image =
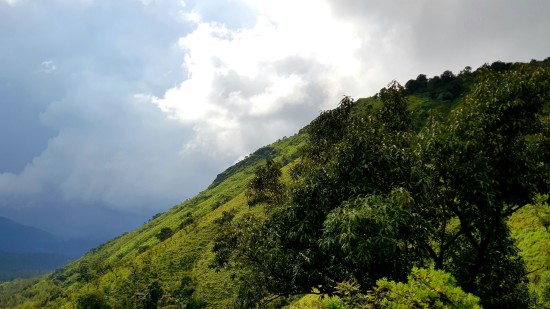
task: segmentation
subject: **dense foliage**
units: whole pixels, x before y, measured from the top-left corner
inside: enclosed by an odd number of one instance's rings
[[[506,221],[508,217],[532,201],[536,194],[549,192],[550,137],[547,133],[550,123],[542,111],[550,96],[550,70],[545,66],[516,65],[512,68],[496,71],[487,66],[477,71],[473,88],[460,105],[445,119],[434,117],[417,133],[413,128],[411,115],[407,108],[404,88],[394,82],[379,92],[381,107],[366,114],[355,115],[350,112],[353,102],[346,96],[337,109],[324,113],[309,126],[310,139],[303,151],[303,158],[291,171],[292,181],[286,194],[280,193],[281,202],[264,214],[253,214],[223,224],[222,233],[233,235],[232,241],[216,245],[218,267],[234,267],[247,270],[240,273],[241,291],[237,306],[248,307],[271,300],[270,296],[282,296],[310,293],[313,287],[321,293],[335,294],[338,282],[351,280],[368,289],[381,278],[403,281],[413,266],[431,265],[450,272],[462,288],[481,297],[481,304],[487,308],[527,308],[530,302],[524,265],[510,234]],[[269,186],[252,186],[255,196],[272,192]],[[273,182],[277,182],[279,174],[272,172]],[[265,178],[264,167],[257,170]],[[249,286],[258,287],[250,293]]]
[[[374,96],[356,101],[344,96],[338,108],[324,112],[297,135],[282,139],[257,151],[219,175],[210,187],[196,196],[153,218],[135,231],[124,234],[92,250],[82,258],[45,277],[0,284],[0,308],[222,308],[240,307],[341,308],[391,308],[410,307],[475,308],[480,304],[487,308],[550,308],[550,245],[548,196],[549,191],[550,119],[548,60],[529,64],[494,63],[473,71],[468,67],[457,75],[449,72],[430,78],[422,76],[401,86],[394,81]]]
[[[466,293],[456,286],[456,281],[451,275],[440,270],[428,269],[421,269],[414,267],[406,282],[397,282],[388,280],[385,278],[378,280],[375,287],[366,294],[362,294],[360,286],[351,282],[346,282],[338,283],[336,287],[336,297],[327,301],[329,306],[344,308],[382,308],[405,309],[409,308],[456,309],[480,309],[479,298],[471,294]]]

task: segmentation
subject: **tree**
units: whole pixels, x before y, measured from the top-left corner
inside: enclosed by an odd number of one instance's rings
[[[342,139],[347,129],[349,117],[355,103],[353,99],[348,96],[344,96],[336,109],[324,111],[305,128],[308,136],[308,143],[301,149],[302,153],[302,158],[306,160],[312,160],[318,163],[322,164],[326,163],[331,154],[332,147]]]
[[[425,91],[426,88],[428,84],[428,80],[425,74],[419,74],[416,79],[412,79],[408,81],[405,85],[405,87],[407,94],[411,94],[419,92]]]
[[[431,229],[427,234],[432,236],[423,245],[438,267],[450,270],[465,290],[480,296],[484,307],[517,308],[526,306],[525,273],[515,247],[510,239],[505,219],[530,201],[537,192],[546,192],[550,189],[547,181],[549,140],[545,133],[545,125],[541,117],[541,110],[549,95],[549,69],[522,67],[517,70],[498,73],[486,70],[462,106],[455,110],[447,122],[440,124],[434,123],[421,133],[415,169],[418,187],[410,189],[418,206],[417,211],[425,221],[423,225]]]
[[[381,97],[384,107],[376,113],[365,118],[351,116],[351,100],[344,101],[334,112],[322,114],[310,127],[310,143],[306,146],[300,172],[279,206],[262,218],[250,214],[238,220],[224,223],[214,247],[216,255],[214,266],[221,267],[226,266],[245,267],[250,270],[238,278],[242,283],[240,304],[245,307],[261,301],[267,294],[286,295],[309,293],[314,285],[322,292],[333,293],[335,282],[351,275],[358,277],[360,282],[368,286],[381,276],[405,278],[406,274],[387,267],[376,267],[392,256],[389,249],[370,259],[369,265],[364,265],[364,260],[346,260],[345,253],[332,247],[327,232],[324,247],[320,246],[327,217],[334,210],[333,219],[337,222],[339,214],[336,210],[343,202],[360,194],[377,193],[366,205],[379,209],[380,218],[395,220],[391,215],[400,211],[395,208],[386,212],[387,200],[406,194],[394,189],[397,183],[405,183],[408,179],[406,167],[410,165],[402,147],[407,141],[407,136],[412,130],[410,116],[403,101],[404,89],[396,83],[392,83],[388,88],[381,91]],[[373,213],[366,213],[365,220],[377,221],[379,216]],[[311,149],[323,150],[324,156],[309,156]],[[279,177],[279,173],[264,173],[266,167],[258,169],[259,173]],[[250,188],[260,187],[256,176],[251,183]],[[364,201],[358,200],[353,204],[362,207]],[[254,203],[256,194],[248,194]],[[251,285],[256,287],[253,293],[248,290]],[[402,230],[399,235],[413,234]],[[364,131],[373,133],[364,137]],[[323,147],[314,144],[320,141]],[[371,175],[380,175],[378,180]],[[356,165],[357,160],[364,162]]]
[[[168,227],[163,227],[156,236],[161,242],[171,237],[173,233],[172,229]]]
[[[95,294],[89,294],[81,296],[80,296],[77,301],[77,308],[80,309],[107,309],[111,308],[106,303],[101,295]]]
[[[386,127],[391,131],[410,131],[412,128],[412,117],[409,111],[408,112],[405,96],[405,89],[400,84],[393,80],[387,87],[380,90],[379,95],[382,102],[382,106],[379,112],[377,113],[378,117],[378,125]]]
[[[164,291],[158,282],[159,281],[153,281],[147,288],[146,298],[144,300],[142,304],[144,309],[153,309],[157,308],[157,304],[164,294]]]
[[[282,174],[280,169],[282,164],[271,160],[267,160],[266,164],[258,167],[255,171],[254,177],[248,185],[245,194],[248,200],[248,205],[251,207],[260,204],[276,205],[281,203],[284,197],[285,187],[280,178]]]
[[[525,308],[529,301],[525,283],[525,271],[505,222],[506,218],[532,200],[535,194],[549,192],[550,135],[546,134],[549,124],[540,112],[550,96],[550,70],[543,67],[521,67],[500,74],[488,69],[480,70],[477,84],[457,109],[445,120],[432,119],[419,133],[413,131],[402,86],[393,82],[379,92],[383,107],[364,114],[340,111],[324,112],[313,124],[300,169],[278,206],[263,216],[248,215],[236,221],[230,220],[225,230],[231,242],[214,248],[217,255],[225,264],[248,270],[238,279],[242,282],[239,303],[245,307],[267,300],[269,295],[286,295],[310,293],[313,286],[320,293],[334,294],[336,283],[351,279],[367,289],[383,276],[389,280],[404,281],[411,267],[433,263],[436,268],[450,272],[465,291],[480,296],[482,305],[487,308]],[[311,149],[321,149],[323,156],[310,156]]]

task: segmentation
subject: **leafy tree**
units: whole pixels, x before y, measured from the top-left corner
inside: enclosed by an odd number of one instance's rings
[[[256,169],[254,177],[249,184],[245,193],[248,199],[248,205],[252,207],[259,204],[277,205],[281,203],[284,197],[285,187],[280,178],[282,174],[280,169],[282,164],[271,160],[267,160],[266,164],[260,166]]]
[[[488,307],[508,305],[511,309],[526,305],[526,290],[522,286],[524,272],[504,221],[511,214],[529,202],[537,192],[548,192],[548,157],[547,152],[548,138],[541,135],[543,125],[539,114],[549,95],[548,69],[525,69],[502,73],[485,72],[471,94],[461,108],[457,109],[445,125],[434,128],[434,138],[423,145],[429,145],[421,156],[427,160],[423,164],[432,168],[432,177],[420,178],[431,182],[424,185],[424,190],[430,190],[430,194],[419,196],[416,200],[425,200],[421,204],[434,213],[439,213],[442,219],[438,225],[441,232],[437,261],[450,269],[465,289],[482,297],[483,304]],[[447,234],[447,227],[452,226],[452,220],[458,220],[458,228]],[[450,252],[449,262],[445,263],[445,252]],[[439,205],[444,205],[444,209],[437,211]],[[435,257],[435,250],[428,251]]]
[[[319,164],[325,164],[330,157],[334,146],[343,138],[348,127],[349,123],[348,119],[355,104],[354,100],[348,96],[344,96],[336,109],[324,111],[314,120],[307,126],[306,130],[308,134],[308,142],[302,149],[303,159],[307,160],[311,160]]]
[[[380,90],[379,96],[383,104],[379,112],[377,113],[378,117],[378,125],[386,127],[390,131],[394,132],[401,131],[410,131],[412,128],[412,117],[407,108],[405,97],[405,89],[400,84],[393,80],[387,87]]]
[[[214,248],[220,266],[235,266],[247,269],[239,278],[242,283],[239,303],[245,307],[267,300],[267,295],[287,295],[307,293],[314,287],[321,293],[334,293],[335,283],[344,280],[355,280],[362,286],[372,286],[376,280],[386,276],[389,280],[404,280],[411,266],[434,262],[436,268],[450,271],[464,290],[480,296],[483,305],[489,308],[520,308],[528,305],[523,266],[505,223],[506,218],[531,200],[537,192],[549,192],[550,138],[545,133],[549,123],[539,114],[549,95],[549,70],[543,67],[519,69],[498,73],[488,70],[479,72],[478,83],[458,109],[445,121],[434,120],[420,133],[413,132],[402,86],[394,82],[380,92],[382,107],[367,114],[355,115],[351,112],[352,104],[343,104],[332,112],[325,112],[310,126],[310,140],[304,151],[304,158],[286,195],[278,201],[279,207],[262,217],[249,215],[235,221],[229,220],[224,229],[229,241]],[[440,84],[442,77],[433,82]],[[257,287],[252,293],[250,286]]]
[[[406,92],[409,94],[413,94],[413,93],[425,91],[426,88],[428,84],[428,80],[425,74],[419,74],[416,79],[412,80],[412,79],[408,81],[405,85]]]
[[[320,247],[333,255],[340,265],[344,265],[348,268],[353,265],[353,269],[345,269],[356,280],[360,280],[362,285],[373,285],[376,279],[382,277],[389,277],[402,280],[419,256],[420,252],[414,247],[416,234],[409,210],[413,201],[409,193],[402,188],[398,188],[391,192],[388,197],[374,196],[361,197],[345,202],[339,207],[330,212],[324,222],[324,230],[320,242]]]
[[[109,309],[110,307],[105,301],[102,296],[95,294],[88,294],[82,296],[78,298],[77,304],[77,308],[80,309]]]
[[[493,62],[490,66],[490,69],[494,71],[495,72],[503,72],[511,68],[512,64],[513,63],[507,63],[500,61],[495,61],[497,62]]]
[[[164,293],[164,292],[158,281],[154,281],[148,286],[147,297],[147,301],[145,304],[144,308],[150,308],[152,309],[157,308],[157,304],[158,302],[162,297]]]
[[[159,241],[163,241],[169,238],[173,235],[173,232],[171,228],[167,227],[163,227],[156,236]]]
[[[344,102],[334,113],[324,113],[313,124],[310,142],[321,141],[328,157],[305,156],[301,173],[298,180],[290,189],[288,198],[265,219],[250,215],[225,225],[215,246],[217,266],[234,265],[246,265],[251,271],[239,277],[242,283],[240,302],[245,307],[260,301],[270,293],[287,295],[311,292],[311,286],[318,287],[320,291],[332,293],[336,281],[350,275],[350,269],[358,269],[352,273],[361,277],[361,282],[372,283],[380,276],[390,276],[396,272],[388,268],[376,268],[381,259],[373,258],[371,265],[364,266],[361,261],[345,261],[343,252],[334,252],[327,236],[326,248],[321,248],[319,242],[323,236],[324,224],[328,214],[344,201],[361,193],[381,192],[380,201],[387,201],[383,194],[390,194],[395,185],[408,179],[406,168],[392,168],[398,166],[410,166],[400,147],[394,146],[406,142],[406,131],[413,129],[402,98],[404,91],[402,87],[395,83],[381,93],[381,99],[387,106],[378,114],[362,119],[351,120],[348,101]],[[386,213],[380,209],[380,215],[387,219],[396,209]],[[363,160],[363,164],[348,164],[345,160]],[[330,123],[337,124],[337,135],[330,130]],[[322,139],[322,131],[331,132],[328,139]],[[374,274],[360,271],[367,268],[378,271]],[[340,159],[321,164],[327,159],[336,156]],[[252,293],[246,289],[251,286],[257,287]],[[374,134],[362,137],[365,130]],[[365,176],[380,174],[380,179]],[[308,145],[306,151],[319,147]],[[378,147],[385,142],[388,146]],[[391,252],[386,251],[385,259]],[[330,114],[338,120],[330,119]],[[373,221],[378,220],[373,213]],[[387,205],[382,202],[381,209]]]

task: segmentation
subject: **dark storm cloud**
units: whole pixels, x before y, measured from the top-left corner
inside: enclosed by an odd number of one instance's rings
[[[178,69],[181,55],[176,46],[177,38],[176,28],[183,24],[152,5],[145,7],[134,1],[99,1],[92,5],[84,5],[78,2],[41,1],[37,2],[24,1],[14,6],[0,3],[0,101],[0,113],[4,120],[0,124],[3,160],[0,164],[0,172],[19,172],[35,156],[45,149],[47,140],[53,137],[57,128],[48,127],[41,123],[39,116],[50,103],[63,98],[67,89],[79,85],[85,75],[103,75],[116,76],[125,81],[134,81],[133,91],[157,93],[181,79],[182,71]]]
[[[215,175],[239,158],[285,135],[293,134],[317,115],[320,110],[336,106],[342,95],[370,96],[394,78],[403,83],[421,73],[435,75],[449,69],[457,72],[468,65],[474,67],[497,60],[526,61],[548,57],[550,22],[546,15],[550,8],[546,1],[391,1],[329,0],[277,1],[233,0],[184,1],[144,0],[88,0],[0,1],[0,141],[2,148],[0,167],[0,214],[59,233],[117,233],[138,225],[155,213],[167,208],[205,188]]]
[[[427,0],[415,1],[372,1],[350,0],[340,1],[330,0],[332,8],[337,17],[349,20],[356,25],[358,33],[363,33],[365,46],[376,42],[376,48],[388,51],[387,57],[380,59],[389,70],[401,73],[395,77],[404,82],[408,78],[414,78],[417,73],[439,74],[446,69],[457,71],[467,66],[477,67],[485,63],[499,60],[506,61],[528,61],[532,59],[542,60],[550,55],[550,42],[546,38],[550,30],[550,20],[547,13],[550,9],[550,2],[543,0],[533,0],[521,1],[501,0],[479,1],[469,0],[431,1]],[[366,46],[364,56],[366,60],[374,51]]]
[[[99,229],[107,234],[118,233],[136,225],[145,216],[169,207],[194,194],[204,187],[221,167],[208,161],[208,156],[198,154],[182,155],[182,148],[192,133],[191,128],[170,120],[146,99],[148,95],[157,95],[182,80],[187,72],[181,67],[183,53],[177,44],[178,38],[193,27],[182,19],[180,4],[157,1],[19,1],[12,6],[0,1],[0,141],[2,145],[2,159],[0,165],[0,214],[59,233],[87,234]],[[114,213],[125,214],[117,226],[109,215]],[[190,174],[195,181],[187,183]]]

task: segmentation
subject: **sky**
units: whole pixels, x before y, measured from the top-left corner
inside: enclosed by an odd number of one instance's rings
[[[372,96],[394,79],[403,84],[421,74],[435,76],[448,69],[456,73],[468,66],[475,68],[498,60],[527,62],[533,59],[542,60],[550,56],[550,2],[543,0],[456,0],[378,1],[356,0],[115,0],[0,0],[0,215],[53,233],[78,237],[108,238],[137,227],[157,213],[162,212],[205,189],[220,172],[260,147],[295,133],[324,110],[335,107],[344,94],[357,98]]]

